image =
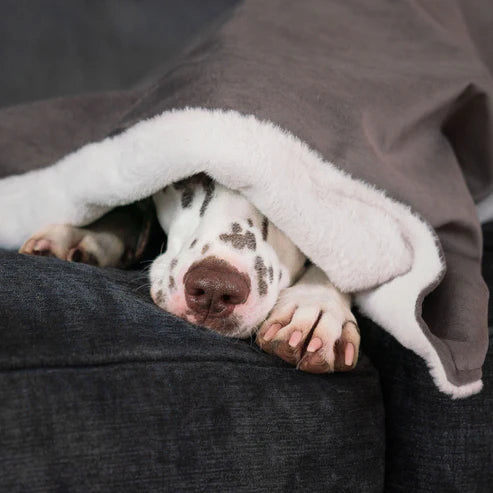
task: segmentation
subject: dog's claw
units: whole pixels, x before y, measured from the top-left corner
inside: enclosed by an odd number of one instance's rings
[[[275,336],[282,326],[278,323],[273,323],[267,331],[262,337],[263,340],[267,342],[271,341]]]
[[[303,337],[303,336],[302,332],[298,331],[296,331],[292,333],[288,343],[289,345],[290,346],[294,348],[300,343]]]
[[[351,342],[346,345],[345,354],[345,362],[346,366],[351,367],[354,359],[354,352],[355,354],[354,346]]]
[[[315,337],[310,340],[310,341],[306,349],[308,353],[313,353],[317,351],[323,346],[323,342],[320,338],[316,337]]]

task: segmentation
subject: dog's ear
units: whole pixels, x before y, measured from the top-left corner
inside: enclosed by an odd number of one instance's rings
[[[205,173],[201,172],[180,180],[173,183],[173,187],[177,190],[182,190],[191,187],[195,185],[201,185],[205,190],[210,186],[213,179]]]

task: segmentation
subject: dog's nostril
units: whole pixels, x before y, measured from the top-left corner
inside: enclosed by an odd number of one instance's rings
[[[205,293],[204,289],[198,288],[191,288],[187,290],[187,294],[188,293],[193,296],[201,296],[205,294]]]
[[[237,305],[245,303],[246,299],[245,293],[241,288],[238,293],[232,294],[226,294],[222,295],[221,300],[221,302],[227,305]]]

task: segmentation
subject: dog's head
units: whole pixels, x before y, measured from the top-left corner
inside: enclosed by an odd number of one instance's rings
[[[202,173],[169,186],[154,197],[158,218],[168,237],[167,250],[153,261],[150,273],[152,298],[157,305],[170,312],[193,323],[207,327],[228,336],[247,337],[265,319],[277,300],[280,290],[292,284],[302,271],[306,259],[296,246],[243,196],[215,182]]]

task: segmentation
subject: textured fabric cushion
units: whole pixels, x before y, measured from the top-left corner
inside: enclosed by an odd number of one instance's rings
[[[493,356],[492,350],[493,336],[490,328],[490,349],[484,362],[484,389],[477,395],[460,400],[452,400],[437,391],[430,379],[426,366],[415,354],[399,345],[396,340],[369,321],[365,321],[362,337],[364,350],[371,355],[380,372],[385,404],[387,441],[386,446],[386,492],[434,493],[439,492],[491,492],[493,483]]]
[[[385,438],[383,405],[377,372],[363,356],[355,372],[321,376],[305,374],[262,352],[249,341],[231,340],[190,325],[164,312],[151,303],[144,272],[107,270],[45,258],[28,257],[9,252],[0,252],[0,396],[0,481],[3,491],[268,491],[381,491],[383,487]]]

